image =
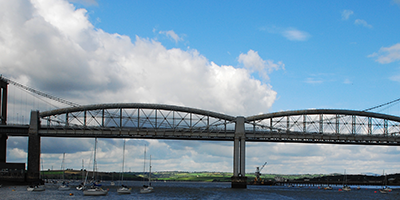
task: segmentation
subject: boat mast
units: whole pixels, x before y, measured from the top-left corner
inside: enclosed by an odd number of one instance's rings
[[[65,177],[65,171],[64,167],[65,157],[65,151],[63,154],[63,158],[61,166],[61,170],[63,171],[63,176],[62,178],[64,181]]]
[[[150,187],[151,177],[151,156],[150,154],[150,158],[149,169],[149,178],[148,179],[149,185]]]
[[[92,178],[95,182],[95,172],[97,167],[96,164],[97,166],[96,157],[97,143],[97,136],[95,139],[94,154],[93,169],[93,173]]]
[[[144,182],[145,180],[146,165],[146,145],[145,143],[144,156],[144,162],[143,177],[143,183],[146,183]]]
[[[125,154],[125,145],[126,141],[124,138],[123,152],[123,157],[122,168],[121,185],[123,184],[124,169]]]

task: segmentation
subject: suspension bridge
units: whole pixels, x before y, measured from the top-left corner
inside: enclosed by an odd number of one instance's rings
[[[400,117],[389,114],[371,112],[373,110],[398,103],[399,99],[361,111],[337,109],[318,109],[286,111],[249,116],[235,116],[194,108],[161,104],[127,103],[81,105],[47,94],[0,76],[1,91],[0,156],[0,167],[5,168],[15,166],[6,162],[7,138],[11,136],[23,136],[29,138],[28,145],[27,182],[39,181],[40,163],[40,137],[129,138],[187,140],[210,140],[233,141],[233,165],[232,188],[246,188],[247,180],[245,173],[245,159],[246,142],[271,142],[369,145],[400,146]],[[49,99],[65,106],[56,107],[51,109],[36,108],[20,105],[21,100],[15,95],[8,99],[10,85],[39,98],[42,103],[32,103],[39,107]],[[17,116],[7,117],[9,110],[16,110]],[[11,109],[6,105],[13,104]],[[29,114],[26,110],[32,110]]]

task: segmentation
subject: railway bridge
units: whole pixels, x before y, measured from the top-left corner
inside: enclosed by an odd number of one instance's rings
[[[0,133],[1,137],[0,162],[6,163],[6,146],[8,136],[24,136],[29,138],[28,145],[28,157],[27,178],[31,181],[39,180],[40,164],[40,137],[127,138],[156,139],[187,140],[217,140],[233,142],[233,165],[232,188],[247,188],[247,179],[245,172],[245,166],[246,142],[274,142],[297,143],[314,143],[335,144],[400,146],[400,117],[396,116],[365,111],[333,109],[319,109],[286,111],[249,116],[235,116],[194,108],[179,106],[160,104],[132,103],[98,104],[81,106],[75,105],[65,108],[46,111],[31,111],[29,125],[15,125],[7,124],[7,86],[3,83],[2,88]]]

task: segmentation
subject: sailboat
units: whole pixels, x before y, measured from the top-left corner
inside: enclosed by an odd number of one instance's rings
[[[124,138],[123,153],[123,157],[122,168],[121,183],[121,187],[117,189],[117,193],[120,194],[129,194],[131,193],[131,189],[124,185],[123,184],[124,169],[125,153],[125,142],[126,142]]]
[[[342,189],[344,191],[351,191],[350,185],[349,187],[347,184],[347,180],[346,169],[344,172],[343,186]]]
[[[63,173],[63,177],[62,178],[63,182],[62,183],[58,188],[58,190],[65,191],[66,191],[70,190],[70,186],[65,182],[65,165],[64,167],[65,161],[65,153],[63,153],[63,158],[62,162],[61,169]]]
[[[97,186],[93,183],[93,185],[89,188],[84,187],[83,192],[84,196],[104,196],[108,194],[108,191],[101,188]],[[96,154],[97,142],[97,138],[95,138],[94,156],[93,169],[93,179],[95,178],[96,164]],[[85,183],[87,179],[87,175],[86,178]]]
[[[148,185],[144,184],[140,190],[140,193],[149,193],[153,192],[153,188],[154,189],[151,185],[151,154],[150,156],[149,173],[148,181]],[[146,162],[146,147],[145,145],[144,158],[144,173],[146,170],[145,171]]]
[[[383,185],[382,189],[378,190],[380,191],[380,193],[384,194],[388,194],[387,193],[392,191],[392,189],[387,186],[387,176],[385,173],[384,186]]]

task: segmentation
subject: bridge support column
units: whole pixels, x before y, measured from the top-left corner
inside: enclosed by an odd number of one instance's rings
[[[0,79],[0,124],[2,125],[6,125],[7,119],[7,103],[8,83],[6,82],[2,79]],[[7,140],[8,136],[5,134],[1,135],[0,136],[0,163],[6,163],[7,144]]]
[[[41,182],[40,177],[40,164],[41,142],[40,137],[38,133],[38,132],[40,124],[39,121],[39,111],[31,111],[30,125],[29,130],[28,152],[28,161],[27,178],[27,182],[33,183],[34,182]]]
[[[6,163],[6,159],[7,147],[7,140],[8,136],[5,134],[1,135],[0,136],[0,163]]]
[[[234,147],[233,169],[233,175],[231,178],[231,187],[234,188],[247,188],[247,178],[245,175],[245,133],[244,124],[245,118],[243,117],[237,117],[236,120],[235,130]]]

